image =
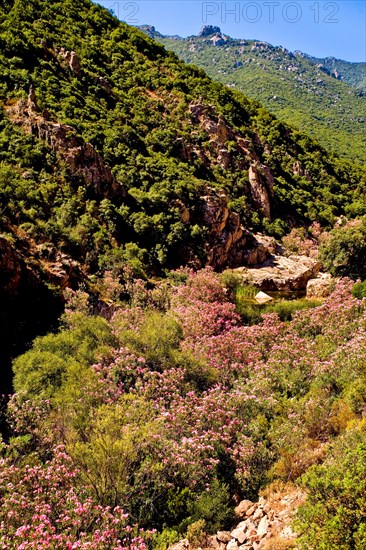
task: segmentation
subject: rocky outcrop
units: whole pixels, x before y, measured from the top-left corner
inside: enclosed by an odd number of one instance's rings
[[[306,288],[306,297],[310,299],[324,298],[329,296],[332,292],[334,288],[336,281],[330,274],[324,273],[319,273],[317,277],[308,281]]]
[[[198,37],[202,37],[201,38],[213,35],[217,33],[221,34],[221,29],[217,26],[210,25],[206,25],[202,27],[198,35]]]
[[[180,216],[181,220],[184,224],[189,224],[190,220],[190,214],[189,210],[185,205],[180,199],[179,199],[172,201],[171,206],[177,208],[179,211]]]
[[[240,521],[231,531],[218,531],[215,535],[207,537],[205,543],[201,546],[201,550],[209,549],[220,550],[271,550],[275,548],[295,548],[296,533],[291,529],[291,520],[298,507],[305,501],[305,495],[299,490],[293,489],[290,493],[274,493],[267,498],[262,497],[255,503],[248,500],[242,501],[235,509],[235,515]],[[196,546],[190,545],[188,539],[183,539],[168,550],[199,550]]]
[[[269,219],[271,218],[271,199],[273,196],[273,177],[268,167],[256,161],[249,167],[248,176],[251,192],[254,202],[258,209],[260,209],[264,215]]]
[[[194,213],[190,211],[180,199],[172,201],[171,206],[178,209],[181,220],[184,224],[198,224],[207,228],[206,250],[207,254],[207,264],[218,270],[228,267],[233,268],[244,265],[256,265],[263,262],[270,257],[272,253],[278,251],[278,246],[274,238],[261,235],[253,235],[241,225],[240,216],[229,209],[228,204],[228,197],[225,192],[207,186],[205,195],[200,197],[200,202]]]
[[[77,288],[79,284],[85,280],[85,276],[82,272],[78,262],[73,260],[67,255],[55,250],[50,251],[44,244],[36,245],[33,243],[19,241],[16,245],[0,235],[0,294],[16,297],[23,292],[25,288],[36,290],[38,288],[50,284],[61,291],[68,287]],[[29,263],[29,258],[33,259]]]
[[[138,26],[139,29],[150,37],[150,38],[163,37],[163,35],[156,30],[155,26],[144,24],[146,25],[142,25]]]
[[[76,52],[72,51],[71,52],[62,47],[60,48],[55,50],[56,55],[66,60],[71,71],[79,78],[81,77],[81,70],[80,61],[78,56]]]
[[[98,80],[99,85],[104,88],[107,93],[110,94],[112,93],[112,86],[110,82],[104,77],[98,77],[97,82]]]
[[[228,41],[229,37],[226,36],[221,33],[221,30],[218,26],[206,25],[201,28],[201,29],[198,35],[199,38],[209,38],[208,42],[210,42],[215,46],[220,46],[224,44]]]
[[[58,253],[54,262],[48,262],[47,267],[47,276],[50,282],[62,291],[69,287],[73,288],[77,288],[77,287],[85,277],[81,271],[78,263],[74,261],[66,254]]]
[[[220,33],[216,33],[211,39],[210,37],[210,42],[215,46],[221,46],[225,44],[228,40],[228,38]]]
[[[226,149],[220,149],[218,153],[217,159],[219,164],[225,169],[229,169],[231,165],[231,157],[229,151]]]
[[[246,266],[255,266],[263,264],[268,259],[273,255],[281,253],[281,249],[278,244],[273,237],[269,237],[262,234],[253,234],[248,239],[247,246],[243,254],[243,264]]]
[[[50,121],[48,113],[39,113],[35,91],[31,85],[28,101],[21,100],[14,106],[7,109],[8,115],[14,123],[22,126],[26,132],[44,140],[57,155],[59,159],[65,163],[73,176],[83,179],[86,185],[93,190],[96,194],[108,197],[124,196],[125,192],[123,188],[115,179],[111,171],[104,163],[103,159],[92,145],[78,136],[75,129],[71,126]]]
[[[204,225],[208,227],[209,237],[207,242],[208,264],[216,268],[233,265],[240,265],[247,241],[247,237],[240,223],[240,219],[239,215],[230,211],[228,207],[228,198],[225,193],[217,191],[212,188],[207,188],[207,194],[201,197],[201,205],[200,214]]]
[[[228,140],[235,140],[235,134],[222,116],[216,116],[212,106],[207,106],[201,103],[190,104],[189,110],[195,121],[199,123],[200,127],[206,131],[209,135],[211,144],[217,144],[218,149],[223,148]]]
[[[235,270],[242,274],[245,282],[252,284],[264,291],[286,291],[305,290],[309,280],[314,278],[318,275],[321,266],[319,262],[306,256],[292,256],[288,257],[273,255],[267,259],[264,263],[251,267],[242,267]]]
[[[271,203],[273,196],[273,176],[269,168],[261,162],[253,147],[253,143],[239,135],[229,126],[222,116],[217,116],[212,106],[206,105],[200,102],[189,105],[189,109],[194,123],[198,124],[209,135],[210,150],[201,151],[194,150],[198,157],[202,159],[206,156],[205,163],[208,166],[211,162],[216,163],[226,170],[233,168],[248,171],[248,194],[254,207],[258,209],[264,217],[271,219]],[[229,141],[231,145],[236,142],[236,154],[234,155],[230,152]]]

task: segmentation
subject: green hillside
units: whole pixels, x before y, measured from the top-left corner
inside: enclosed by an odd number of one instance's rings
[[[130,260],[137,266],[159,269],[196,258],[205,262],[207,229],[200,210],[201,197],[207,195],[207,185],[226,192],[231,205],[248,228],[286,229],[286,223],[304,223],[316,219],[328,225],[344,212],[363,214],[362,173],[356,167],[333,158],[314,142],[287,127],[255,103],[210,80],[202,70],[187,66],[175,56],[137,30],[120,23],[103,9],[84,0],[75,3],[59,2],[48,5],[40,1],[17,1],[1,13],[1,71],[4,76],[0,90],[1,110],[1,140],[2,216],[2,228],[19,238],[27,234],[37,246],[54,247],[72,256],[93,272],[112,264]],[[267,217],[249,184],[250,165],[257,174],[258,184],[264,188],[271,212]],[[181,217],[185,207],[190,211],[189,222]]]
[[[342,63],[338,70],[344,77],[344,81],[336,79],[318,64],[329,65],[323,60],[313,60],[300,52],[292,53],[282,47],[275,47],[268,43],[252,40],[233,39],[220,33],[184,38],[163,36],[145,27],[155,38],[186,61],[204,69],[211,77],[233,89],[242,91],[247,97],[257,100],[282,120],[315,138],[325,147],[341,156],[357,162],[366,163],[366,100],[362,92],[362,67],[354,68],[354,64]],[[360,89],[356,90],[348,85],[352,78],[352,84],[359,85]]]
[[[366,92],[366,62],[350,62],[335,58],[334,57],[320,58],[309,56],[309,59],[316,64],[321,65],[321,69],[327,72],[336,79],[341,80],[363,92]]]
[[[301,549],[358,550],[365,548],[366,349],[364,283],[327,279],[329,297],[259,304],[252,299],[257,290],[230,268],[246,265],[247,253],[259,258],[260,245],[253,231],[287,237],[288,249],[316,252],[315,239],[331,272],[356,278],[365,274],[366,172],[354,162],[340,159],[306,135],[284,124],[255,101],[210,79],[202,69],[189,65],[135,28],[129,27],[89,0],[3,0],[0,4],[0,435],[0,547],[4,550],[165,550],[185,536],[193,548],[266,550],[295,548],[290,522],[296,507],[288,494],[300,493],[299,505],[308,496],[294,524]],[[243,500],[259,501],[257,510],[245,508],[258,525],[230,537],[239,519],[235,514],[236,504]],[[276,517],[286,519],[284,542],[274,521]],[[259,495],[278,496],[277,502],[264,506]],[[265,253],[278,247],[271,238]],[[287,504],[284,518],[280,499]]]
[[[55,321],[60,309],[58,294],[65,286],[92,285],[97,296],[96,283],[107,269],[123,279],[126,269],[143,278],[186,263],[198,267],[208,263],[217,269],[243,264],[246,248],[252,246],[250,232],[259,230],[281,236],[295,225],[306,225],[316,220],[329,228],[340,215],[360,216],[365,213],[365,172],[356,166],[333,157],[314,141],[283,124],[256,103],[210,79],[201,69],[189,66],[138,30],[119,22],[108,11],[86,0],[52,2],[18,0],[2,4],[0,15],[0,139],[1,257],[3,313],[0,320],[5,334],[4,359],[15,353],[15,348]]]

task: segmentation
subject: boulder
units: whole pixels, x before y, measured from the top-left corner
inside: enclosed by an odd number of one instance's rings
[[[229,531],[219,531],[218,533],[217,531],[216,537],[219,542],[227,543],[232,539],[231,535]]]
[[[253,515],[252,518],[254,520],[260,519],[264,516],[264,512],[262,508],[260,506]]]
[[[236,506],[234,511],[235,515],[239,518],[244,517],[248,509],[253,506],[253,502],[249,500],[243,500]]]
[[[319,273],[318,277],[309,280],[306,287],[306,297],[310,299],[315,298],[324,298],[330,295],[334,287],[335,280],[330,274],[324,273]]]
[[[273,298],[267,294],[262,291],[261,291],[255,296],[255,300],[260,304],[263,304],[273,300]]]
[[[255,504],[247,510],[246,515],[248,517],[252,516],[256,510],[256,506]]]
[[[231,532],[231,536],[232,538],[237,540],[240,544],[243,544],[247,538],[246,531],[246,530],[241,527],[238,527]]]
[[[257,530],[257,536],[261,539],[265,537],[267,535],[269,524],[268,518],[265,515],[260,521]]]
[[[317,276],[320,270],[320,262],[305,256],[294,256],[286,257],[277,255],[273,255],[263,263],[254,267],[240,268],[237,271],[242,273],[245,282],[255,285],[263,291],[284,291],[305,290],[308,281]]]
[[[248,537],[251,537],[256,534],[257,531],[256,526],[253,522],[249,520],[247,523],[247,529],[246,533]]]

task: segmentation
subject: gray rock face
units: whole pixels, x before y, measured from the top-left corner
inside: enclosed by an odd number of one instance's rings
[[[202,27],[198,35],[198,37],[205,37],[213,35],[217,33],[220,33],[221,35],[221,29],[217,26],[210,25],[206,25]]]

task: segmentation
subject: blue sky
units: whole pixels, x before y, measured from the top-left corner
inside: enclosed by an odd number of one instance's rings
[[[268,42],[274,45],[281,45],[292,51],[299,50],[320,57],[332,56],[352,61],[366,61],[366,0],[236,0],[232,1],[200,0],[99,0],[99,3],[113,10],[120,19],[135,25],[148,24],[153,25],[163,34],[176,34],[183,36],[197,34],[203,24],[219,25],[223,32],[235,38],[254,38]]]

